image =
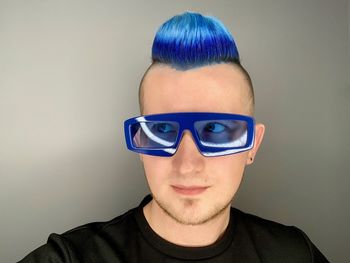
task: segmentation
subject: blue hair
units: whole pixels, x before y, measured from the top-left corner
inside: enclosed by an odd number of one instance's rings
[[[217,18],[202,15],[198,13],[188,12],[173,17],[164,23],[157,32],[153,43],[152,52],[152,61],[170,65],[174,68],[184,70],[214,64],[231,62],[236,64],[240,64],[239,54],[234,40],[232,36],[222,23]]]

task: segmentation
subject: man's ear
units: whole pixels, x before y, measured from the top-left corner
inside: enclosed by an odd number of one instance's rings
[[[265,127],[264,124],[260,123],[259,123],[255,125],[255,134],[254,147],[249,151],[247,161],[246,163],[248,164],[252,164],[254,161],[255,156],[260,146],[264,136],[265,131]]]

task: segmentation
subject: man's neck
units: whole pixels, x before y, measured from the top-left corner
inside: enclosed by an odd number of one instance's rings
[[[230,217],[230,205],[221,213],[214,218],[203,224],[195,225],[188,225],[182,224],[176,221],[163,211],[153,199],[143,209],[143,211],[146,219],[153,231],[166,240],[172,243],[183,246],[194,247],[200,247],[212,244],[219,239],[226,229],[228,225]]]

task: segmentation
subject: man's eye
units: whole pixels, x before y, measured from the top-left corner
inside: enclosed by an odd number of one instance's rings
[[[159,123],[161,124],[157,124],[155,128],[157,132],[163,133],[167,133],[175,131],[174,130],[174,129],[172,125],[167,123]]]
[[[218,123],[208,123],[205,127],[205,131],[209,132],[218,133],[219,133],[225,130],[226,129],[225,125]]]

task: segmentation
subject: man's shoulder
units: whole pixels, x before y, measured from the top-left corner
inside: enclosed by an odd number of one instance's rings
[[[125,212],[110,220],[106,221],[92,222],[85,224],[79,226],[69,230],[59,235],[59,236],[72,242],[76,241],[82,244],[81,240],[85,242],[92,238],[100,236],[104,236],[109,233],[113,233],[115,234],[119,232],[132,231],[133,228],[135,228],[135,222],[134,213],[137,208],[133,208]],[[50,234],[54,236],[57,234]]]
[[[279,239],[279,240],[284,238],[290,241],[296,240],[305,242],[305,236],[304,232],[295,226],[291,225],[286,225],[279,222],[274,221],[252,214],[244,212],[236,208],[232,208],[232,212],[237,224],[238,230],[243,231],[247,231],[249,235],[253,237],[258,238],[265,239],[263,238]]]
[[[50,234],[46,244],[38,248],[24,258],[20,263],[35,262],[98,262],[96,256],[110,255],[114,249],[125,249],[125,241],[129,236],[132,240],[134,234],[136,233],[136,224],[134,216],[135,208],[134,208],[108,221],[100,222],[93,222],[76,227],[61,234],[54,233]],[[116,255],[114,256],[115,262],[125,262]]]
[[[321,253],[308,237],[300,228],[291,225],[287,225],[260,217],[255,215],[243,212],[237,208],[232,208],[231,212],[235,218],[236,230],[236,241],[244,245],[254,243],[254,249],[258,250],[261,257],[269,260],[281,258],[288,256],[294,260],[293,262],[328,262],[326,258]]]
[[[93,222],[78,226],[59,235],[55,234],[51,234],[51,236],[59,236],[65,239],[74,241],[75,240],[81,240],[85,241],[93,237],[99,236],[103,235],[104,236],[111,234],[115,237],[129,237],[132,233],[137,232],[136,214],[140,215],[143,206],[149,202],[152,198],[149,194],[143,198],[139,206],[134,207],[112,219],[108,221],[100,222]]]

